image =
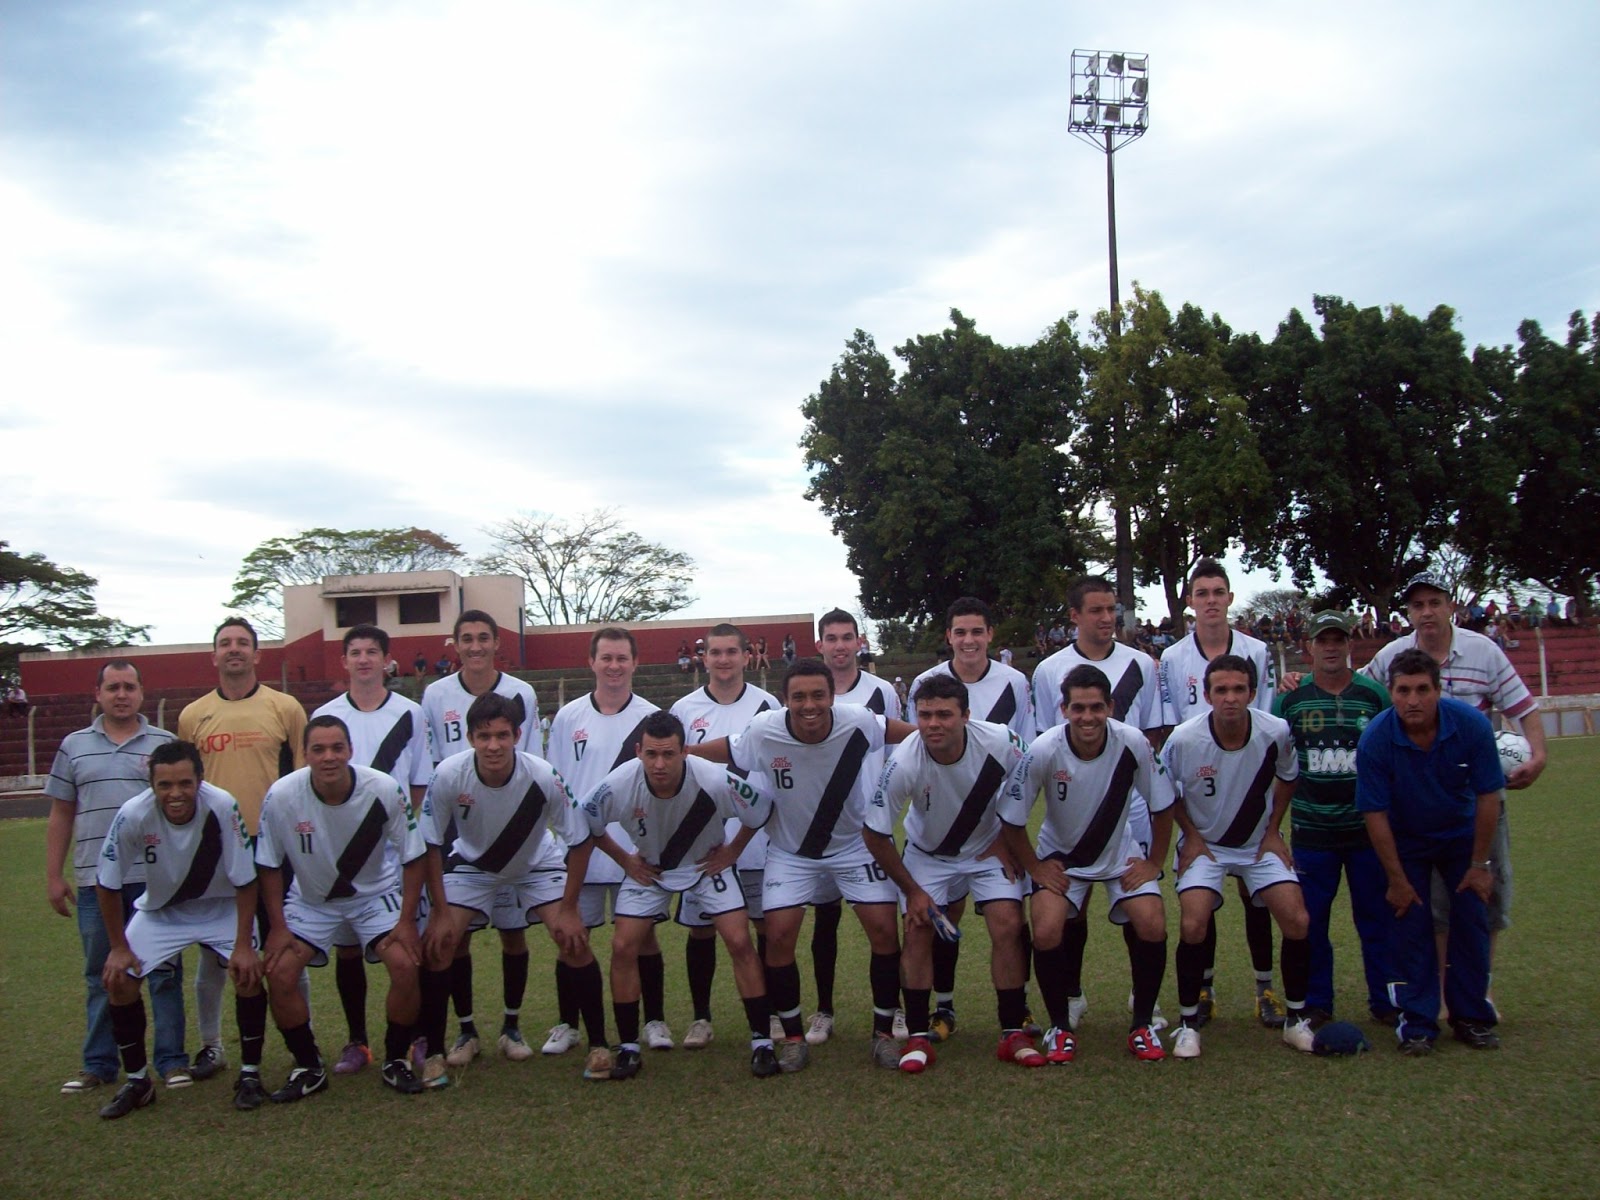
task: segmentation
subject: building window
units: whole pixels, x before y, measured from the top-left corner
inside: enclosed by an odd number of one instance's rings
[[[370,596],[337,597],[335,601],[336,617],[336,625],[341,628],[347,628],[362,624],[377,624],[377,598]]]
[[[440,593],[403,594],[398,597],[399,605],[399,621],[400,625],[437,624],[440,620]]]

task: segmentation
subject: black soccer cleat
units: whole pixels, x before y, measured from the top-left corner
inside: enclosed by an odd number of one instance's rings
[[[99,1115],[105,1119],[117,1119],[127,1115],[136,1109],[148,1106],[156,1101],[156,1090],[153,1082],[147,1077],[129,1078],[118,1091],[112,1100],[100,1108]]]
[[[1485,1050],[1499,1049],[1501,1045],[1500,1039],[1490,1026],[1476,1022],[1460,1021],[1453,1025],[1453,1035],[1456,1040],[1465,1044],[1474,1049]]]
[[[312,1068],[296,1067],[290,1073],[286,1084],[281,1088],[271,1093],[269,1099],[276,1104],[297,1102],[307,1096],[326,1089],[327,1085],[327,1073],[322,1067]]]
[[[610,1074],[611,1080],[627,1080],[635,1078],[642,1069],[642,1055],[638,1049],[620,1048],[616,1052],[615,1061]]]
[[[751,1059],[751,1074],[757,1078],[766,1078],[778,1075],[781,1070],[774,1047],[769,1044],[753,1048]]]
[[[404,1059],[395,1059],[384,1064],[381,1077],[384,1085],[406,1095],[418,1094],[424,1090],[424,1085],[414,1072],[409,1062]]]
[[[235,1109],[241,1111],[252,1111],[260,1108],[266,1098],[267,1094],[258,1072],[241,1072],[235,1084],[233,1102]]]

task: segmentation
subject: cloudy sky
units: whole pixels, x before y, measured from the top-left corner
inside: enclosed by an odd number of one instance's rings
[[[1106,304],[1104,158],[1066,133],[1073,48],[1136,49],[1151,54],[1151,131],[1117,158],[1121,275],[1266,334],[1317,292],[1420,311],[1450,303],[1470,344],[1509,342],[1526,316],[1558,331],[1573,308],[1600,309],[1600,155],[1595,130],[1600,7],[1590,3],[1104,4],[843,0],[753,3],[72,2],[6,4],[0,23],[0,430],[6,447],[4,540],[99,576],[102,609],[173,642],[207,637],[242,556],[261,540],[311,526],[429,526],[480,552],[483,525],[524,508],[564,512],[614,505],[634,528],[696,557],[696,615],[817,610],[855,600],[842,548],[803,491],[798,404],[823,380],[857,326],[888,347],[940,328],[954,306],[1002,341],[1027,342],[1065,313]]]

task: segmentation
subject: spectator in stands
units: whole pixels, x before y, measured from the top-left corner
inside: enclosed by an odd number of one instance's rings
[[[1361,617],[1359,636],[1369,639],[1375,637],[1377,632],[1376,614],[1372,606],[1368,604]]]
[[[1569,625],[1575,625],[1579,623],[1579,617],[1578,606],[1576,597],[1569,597],[1565,606],[1565,623]]]
[[[685,637],[680,643],[677,655],[677,663],[679,671],[687,674],[692,670],[694,661],[691,655],[689,643]]]
[[[910,707],[908,699],[907,688],[902,676],[897,675],[894,680],[894,690],[899,700],[902,711],[909,711]]]
[[[771,667],[768,656],[768,644],[765,636],[759,636],[755,642],[755,668],[760,669],[767,669]]]
[[[790,633],[786,633],[783,640],[781,652],[783,660],[786,666],[793,665],[797,657],[797,649],[795,641]]]
[[[435,664],[435,672],[437,676],[443,677],[450,673],[451,669],[451,661],[448,654],[442,654]]]
[[[1506,632],[1508,637],[1513,637],[1523,627],[1523,616],[1522,609],[1513,592],[1508,589],[1508,598],[1505,610]]]
[[[1002,664],[1008,666],[1012,665],[1013,661],[1013,653],[1009,646],[1001,648],[999,659]]]
[[[425,654],[419,650],[416,655],[413,661],[413,674],[420,678],[426,675],[427,667],[427,660]]]
[[[1553,626],[1563,623],[1561,612],[1556,597],[1552,592],[1545,609],[1547,622]]]
[[[25,717],[29,708],[29,700],[20,680],[7,688],[5,693],[6,711],[9,716]]]
[[[1048,654],[1048,635],[1044,623],[1036,623],[1034,634],[1034,648],[1035,656],[1041,659]]]

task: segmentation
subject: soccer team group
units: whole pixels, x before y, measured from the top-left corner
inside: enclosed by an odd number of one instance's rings
[[[1454,624],[1446,585],[1423,572],[1404,591],[1414,630],[1353,672],[1346,616],[1318,613],[1308,631],[1312,671],[1279,693],[1266,645],[1229,627],[1230,584],[1220,564],[1203,560],[1188,581],[1196,627],[1157,661],[1117,640],[1115,593],[1103,578],[1083,578],[1068,598],[1077,638],[1026,676],[989,656],[994,620],[982,600],[958,600],[946,615],[950,658],[914,680],[907,714],[891,684],[859,669],[857,622],[837,609],[819,620],[820,656],[787,667],[777,697],[745,681],[746,638],[734,625],[705,634],[706,683],[664,711],[632,693],[636,639],[620,626],[596,630],[589,646],[595,689],[560,708],[543,737],[532,687],[495,667],[500,633],[488,613],[464,611],[453,630],[461,670],[427,686],[420,706],[386,687],[389,636],[374,625],[352,627],[342,643],[350,689],[312,713],[256,680],[257,637],[246,621],[228,619],[213,638],[219,688],[184,708],[176,737],[146,722],[137,667],[120,659],[100,669],[94,724],[65,738],[51,772],[47,875],[51,903],[80,920],[89,1001],[83,1070],[61,1090],[83,1093],[128,1076],[100,1115],[115,1119],[227,1066],[220,1017],[230,979],[240,1040],[234,1107],[296,1101],[370,1065],[366,965],[381,964],[387,978],[380,1078],[402,1094],[443,1087],[483,1050],[473,1007],[471,933],[492,926],[501,941],[503,1004],[496,1049],[512,1061],[534,1056],[518,1025],[529,973],[528,928],[541,924],[553,943],[557,1018],[541,1050],[559,1056],[587,1043],[584,1078],[621,1081],[640,1074],[645,1049],[671,1050],[658,922],[683,924],[693,1018],[682,1045],[708,1045],[718,940],[730,958],[757,1078],[798,1071],[834,1033],[833,987],[841,906],[850,904],[869,941],[873,1065],[921,1074],[956,1028],[955,979],[966,907],[987,925],[1002,1062],[1027,1068],[1072,1063],[1088,1005],[1082,978],[1093,888],[1125,940],[1131,976],[1127,1047],[1140,1062],[1166,1058],[1158,998],[1168,963],[1166,872],[1175,878],[1180,931],[1173,1057],[1196,1058],[1214,1006],[1215,913],[1235,877],[1256,978],[1256,1014],[1298,1052],[1361,1033],[1335,1020],[1330,914],[1342,876],[1349,889],[1372,1019],[1392,1027],[1405,1054],[1432,1051],[1445,1005],[1455,1038],[1480,1050],[1499,1046],[1489,988],[1492,939],[1510,901],[1502,790],[1531,784],[1546,759],[1535,703],[1495,644]],[[306,968],[332,962],[350,1037],[330,1069],[312,1031]],[[1486,711],[1522,721],[1532,751],[1507,782]],[[185,1054],[180,953],[200,946],[195,986],[202,1050]],[[270,1094],[259,1074],[269,1011],[296,1065]],[[809,908],[816,1001],[805,1022],[796,947]],[[588,939],[610,912],[611,1041],[600,967]],[[1027,1000],[1031,979],[1049,1018],[1042,1033]],[[154,1012],[154,1064],[147,1052],[146,989]],[[1277,926],[1282,992],[1274,988],[1273,926]],[[452,1001],[460,1033],[446,1037]]]

